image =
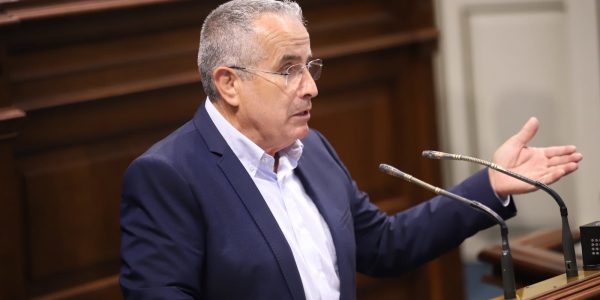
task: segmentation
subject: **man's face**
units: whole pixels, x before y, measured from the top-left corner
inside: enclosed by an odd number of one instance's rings
[[[298,80],[286,82],[286,77],[262,72],[253,72],[253,79],[242,81],[238,90],[241,98],[236,116],[240,131],[271,155],[307,135],[309,129],[308,124],[310,117],[311,99],[319,94],[316,85],[306,69]],[[302,23],[294,19],[267,14],[256,20],[257,43],[266,56],[255,66],[247,66],[256,69],[278,72],[283,72],[290,66],[296,64],[305,64],[312,59],[309,35]]]

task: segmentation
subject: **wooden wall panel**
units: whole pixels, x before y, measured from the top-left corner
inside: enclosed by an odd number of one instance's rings
[[[62,273],[73,272],[79,269],[109,261],[118,256],[119,238],[111,232],[118,232],[119,203],[111,198],[119,194],[119,171],[126,168],[131,159],[131,153],[114,151],[118,143],[103,145],[93,144],[78,146],[26,157],[21,168],[24,174],[27,211],[28,237],[31,267],[31,279],[35,281]]]
[[[377,171],[378,160],[389,161],[393,155],[390,151],[389,128],[390,97],[387,90],[376,86],[368,88],[352,89],[326,97],[327,101],[321,101],[317,98],[313,103],[313,109],[314,113],[311,121],[311,125],[323,132],[326,136],[332,136],[330,142],[334,144],[345,162],[347,167],[352,170],[368,170]],[[373,191],[384,188],[390,183],[384,184],[380,178],[374,178],[366,172],[361,172],[352,177],[360,183],[362,188]],[[369,145],[369,147],[362,147],[356,145]],[[373,155],[377,151],[381,155]],[[342,149],[353,149],[347,151]]]
[[[196,67],[196,56],[200,27],[204,17],[219,1],[120,0],[32,1],[0,4],[0,206],[0,299],[118,299],[119,243],[118,213],[122,174],[130,161],[154,143],[191,117],[204,98]],[[401,0],[355,1],[327,0],[301,0],[307,19],[314,55],[325,60],[324,74],[318,84],[320,95],[314,101],[314,114],[310,124],[324,133],[336,148],[361,188],[367,191],[381,208],[391,213],[413,206],[431,195],[420,189],[380,173],[377,166],[382,162],[394,164],[410,173],[434,183],[440,183],[438,164],[420,158],[420,150],[437,147],[431,60],[437,40],[431,1]],[[460,266],[458,251],[453,252],[399,278],[377,279],[357,275],[359,299],[462,299],[462,282],[459,275],[443,279],[444,270]]]
[[[13,146],[19,124],[25,116],[24,111],[11,107],[0,108],[0,267],[0,299],[22,299],[25,294],[25,284],[24,279],[26,270],[25,249],[23,242],[24,236],[23,215],[24,211],[19,176],[14,157],[14,150]]]

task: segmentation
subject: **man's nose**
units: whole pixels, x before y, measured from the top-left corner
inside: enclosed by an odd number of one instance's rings
[[[309,96],[312,98],[316,97],[318,94],[318,89],[315,81],[309,71],[308,68],[304,68],[302,74],[301,87],[301,91],[304,97]]]

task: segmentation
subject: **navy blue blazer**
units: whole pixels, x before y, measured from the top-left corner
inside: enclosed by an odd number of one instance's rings
[[[125,299],[280,299],[305,299],[303,286],[290,248],[262,196],[250,177],[211,121],[202,104],[193,119],[153,146],[130,165],[124,177],[121,207],[121,243],[122,266],[120,282]],[[331,232],[336,250],[342,300],[356,299],[355,271],[375,276],[395,275],[411,269],[459,245],[465,238],[493,224],[486,216],[450,199],[438,197],[393,216],[382,213],[357,186],[329,143],[317,132],[312,130],[303,140],[304,148],[296,173],[327,223]],[[515,215],[514,205],[503,207],[494,195],[489,183],[487,173],[484,169],[451,190],[466,197],[482,201],[505,218]]]

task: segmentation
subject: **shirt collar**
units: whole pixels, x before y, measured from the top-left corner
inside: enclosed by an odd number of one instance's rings
[[[274,158],[231,125],[221,114],[212,103],[209,98],[206,98],[205,107],[209,116],[215,125],[217,129],[249,174],[254,177],[259,169],[273,171]],[[297,140],[289,146],[279,151],[279,171],[286,172],[295,169],[302,154],[303,146],[301,140]]]

